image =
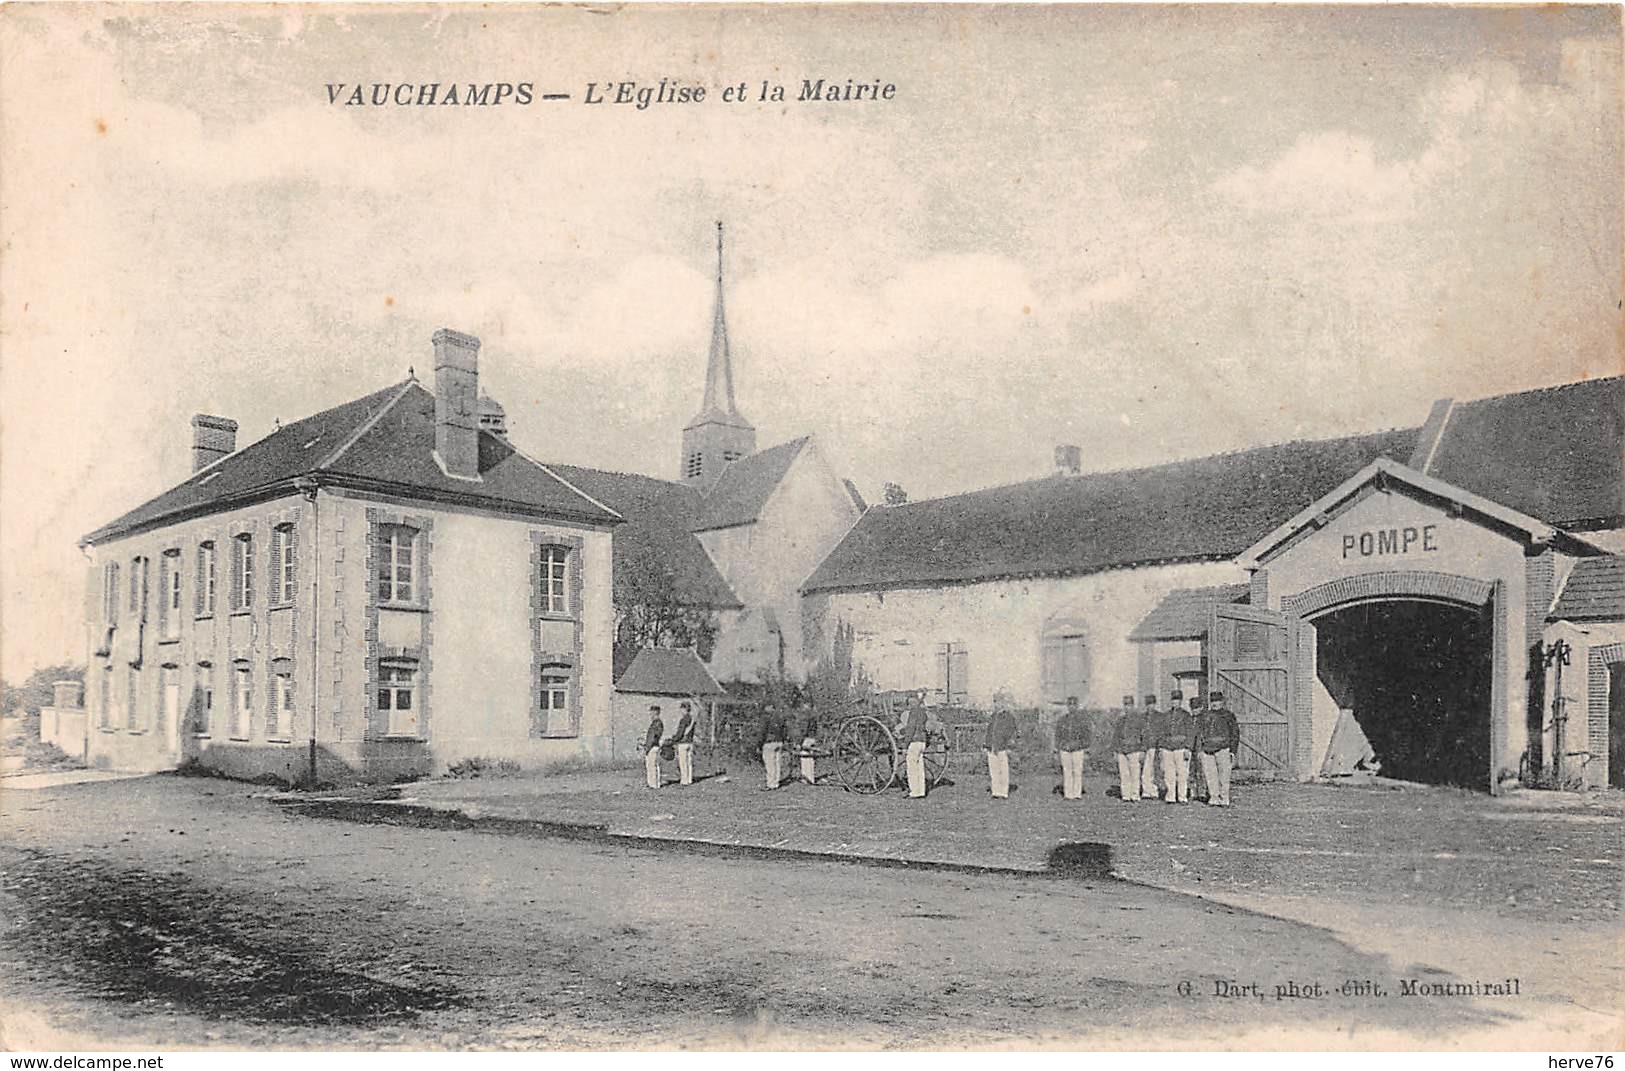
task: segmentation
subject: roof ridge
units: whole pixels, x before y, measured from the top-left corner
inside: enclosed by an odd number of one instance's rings
[[[539,461],[536,463],[551,466],[579,469],[611,476],[634,477],[664,484],[678,488],[687,488],[690,486],[677,480],[669,480],[664,478],[643,473],[624,470],[610,469],[559,461],[544,463]]]
[[[1616,375],[1592,377],[1523,390],[1516,390],[1483,396],[1465,401],[1456,402],[1457,406],[1469,406],[1484,402],[1490,402],[1513,397],[1549,394],[1568,390],[1594,386],[1612,381],[1625,381],[1625,373]]]
[[[1294,446],[1314,446],[1419,431],[1419,426],[1395,427],[1341,436],[1333,436],[1317,439],[1292,439],[1143,465],[1111,469],[1103,469],[1058,476],[1053,473],[1005,483],[970,489],[936,497],[915,500],[898,505],[881,507],[885,511],[901,510],[996,491],[1064,480],[1077,480],[1095,477],[1136,474],[1186,464],[1239,456],[1245,454]]]
[[[363,421],[357,429],[342,443],[327,454],[313,467],[313,471],[319,471],[333,464],[381,420],[382,416],[397,404],[417,381],[414,377],[410,377],[399,385],[394,394],[376,412]]]
[[[503,441],[519,456],[574,493],[623,521],[627,519],[623,514],[592,496],[551,470],[547,465],[537,460],[515,444],[505,439]]]

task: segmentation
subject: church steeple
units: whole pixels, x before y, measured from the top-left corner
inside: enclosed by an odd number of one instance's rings
[[[717,221],[717,258],[712,332],[701,409],[683,431],[680,477],[684,483],[698,486],[707,492],[715,483],[726,464],[755,452],[756,430],[738,410],[735,394],[732,365],[725,314],[723,251],[723,223]]]

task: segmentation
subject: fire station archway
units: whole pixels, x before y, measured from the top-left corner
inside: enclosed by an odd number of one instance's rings
[[[1491,791],[1497,636],[1491,583],[1440,574],[1390,574],[1355,584],[1327,585],[1287,600],[1311,629],[1315,682],[1339,709],[1351,710],[1370,743],[1385,777]]]

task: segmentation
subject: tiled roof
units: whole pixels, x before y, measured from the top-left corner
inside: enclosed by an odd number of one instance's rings
[[[480,483],[449,478],[434,461],[434,398],[413,379],[280,427],[270,435],[223,458],[169,490],[84,537],[86,543],[96,543],[147,527],[289,493],[298,478],[312,476],[331,483],[383,490],[425,499],[475,504],[500,510],[609,524],[619,521],[614,513],[581,494],[495,436],[481,432],[479,442]]]
[[[704,499],[703,505],[694,525],[694,531],[703,531],[751,523],[757,520],[763,507],[809,439],[805,436],[747,456],[730,464]]]
[[[692,648],[678,650],[647,648],[639,651],[631,664],[616,682],[616,691],[650,695],[693,696],[722,695],[724,691]]]
[[[1450,413],[1426,473],[1557,526],[1579,530],[1614,527],[1625,514],[1625,377],[1618,376],[1459,403]]]
[[[1181,640],[1206,636],[1213,606],[1217,604],[1232,604],[1246,602],[1251,591],[1247,583],[1209,587],[1178,589],[1170,592],[1130,633],[1129,640],[1136,641]]]
[[[869,510],[808,580],[805,591],[923,585],[1056,573],[1081,573],[1145,563],[1229,558],[1379,456],[1406,460],[1416,440],[1415,428],[1317,442],[1294,442],[1138,469],[1047,478],[944,498]]]
[[[1600,557],[1583,559],[1575,565],[1550,615],[1549,620],[1625,620],[1625,556],[1609,555]]]
[[[697,489],[681,484],[636,474],[620,473],[563,464],[549,464],[549,468],[574,486],[609,506],[627,520],[614,534],[615,579],[619,596],[628,586],[637,584],[649,570],[671,568],[679,598],[689,604],[738,609],[742,604],[691,530],[702,503]]]

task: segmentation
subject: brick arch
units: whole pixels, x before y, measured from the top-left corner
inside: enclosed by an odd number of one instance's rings
[[[1292,617],[1311,618],[1331,610],[1359,603],[1395,599],[1413,599],[1479,608],[1488,603],[1493,592],[1493,582],[1439,572],[1415,570],[1373,572],[1335,579],[1282,599],[1282,610]]]

